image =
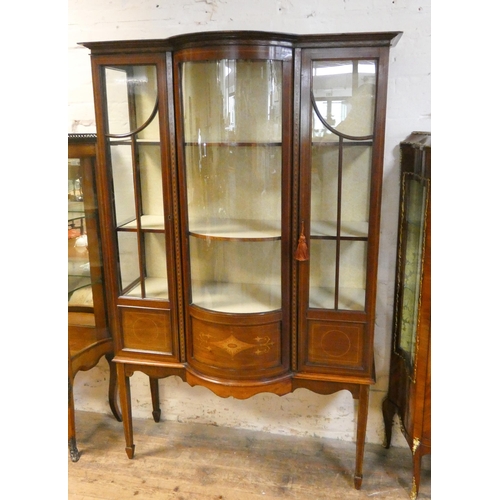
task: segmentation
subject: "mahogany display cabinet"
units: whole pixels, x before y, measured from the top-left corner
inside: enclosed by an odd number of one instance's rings
[[[97,135],[93,134],[69,134],[68,139],[68,441],[70,457],[73,462],[79,461],[80,455],[76,442],[76,436],[73,391],[74,378],[79,371],[85,371],[95,367],[104,355],[110,367],[109,388],[109,402],[111,410],[116,419],[121,421],[118,400],[116,368],[112,361],[114,352],[112,339],[108,326],[100,244],[100,235],[95,186],[96,146]]]
[[[358,400],[356,487],[360,488],[370,385],[375,382],[373,344],[389,50],[399,40],[401,32],[304,35],[241,31],[186,34],[159,40],[84,42],[91,54],[98,141],[98,196],[102,227],[105,277],[122,405],[127,454],[132,459],[134,452],[130,397],[130,377],[139,370],[154,380],[176,374],[189,384],[206,386],[221,397],[248,398],[263,391],[283,395],[301,387],[325,395],[346,389]],[[153,407],[159,416],[158,386],[152,383]]]
[[[383,403],[386,443],[386,447],[390,447],[394,415],[398,414],[402,431],[411,449],[413,457],[413,480],[411,494],[412,499],[417,498],[420,481],[421,457],[431,452],[431,134],[427,132],[414,132],[400,144],[401,158],[399,231],[395,294],[393,339],[388,396]]]

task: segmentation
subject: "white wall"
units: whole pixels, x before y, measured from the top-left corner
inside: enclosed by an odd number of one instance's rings
[[[388,100],[377,312],[375,335],[375,355],[377,382],[371,389],[367,442],[383,443],[381,404],[387,392],[390,350],[399,185],[398,174],[399,144],[412,130],[430,131],[430,0],[310,0],[306,2],[295,0],[141,0],[69,0],[68,53],[68,132],[95,132],[95,126],[89,52],[76,43],[86,41],[150,38],[164,38],[181,33],[209,30],[257,30],[296,33],[331,33],[374,31],[404,31],[403,35],[397,46],[391,50]],[[160,394],[163,419],[245,428],[284,434],[323,436],[349,440],[355,440],[356,406],[348,392],[344,391],[331,396],[320,396],[303,389],[282,397],[263,393],[245,401],[217,398],[206,388],[189,386],[176,377],[160,380]],[[74,391],[76,409],[110,413],[107,401],[108,366],[102,359],[95,369],[77,374]],[[148,378],[137,372],[131,379],[133,417],[152,418]],[[393,445],[407,446],[397,428],[393,436]]]

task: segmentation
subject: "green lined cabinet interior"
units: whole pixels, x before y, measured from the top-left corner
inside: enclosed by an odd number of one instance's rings
[[[136,370],[147,374],[153,380],[176,374],[191,385],[203,385],[222,397],[247,398],[263,391],[283,395],[301,387],[326,395],[347,388],[359,402],[358,443],[355,483],[360,488],[370,384],[374,383],[373,338],[389,49],[402,36],[400,32],[338,35],[289,35],[251,31],[198,33],[157,40],[83,43],[91,53],[99,146],[98,193],[100,212],[103,216],[104,264],[116,351],[114,360],[119,374],[127,454],[132,459],[134,450],[130,404],[130,378]]]

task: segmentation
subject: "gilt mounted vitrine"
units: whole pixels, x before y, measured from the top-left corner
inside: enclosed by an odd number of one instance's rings
[[[415,499],[419,491],[421,460],[423,456],[431,452],[431,134],[427,132],[414,132],[400,144],[401,158],[399,228],[394,312],[393,339],[388,396],[383,403],[383,412],[385,425],[386,447],[390,447],[394,415],[398,415],[403,433],[411,449],[413,458],[413,479],[411,497]]]

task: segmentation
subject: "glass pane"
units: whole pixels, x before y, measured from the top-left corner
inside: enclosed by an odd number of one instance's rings
[[[399,343],[401,349],[409,354],[409,359],[413,361],[416,338],[416,329],[418,318],[418,308],[420,295],[423,241],[425,228],[425,214],[427,199],[427,182],[414,179],[409,179],[406,175],[403,179],[403,188],[406,193],[405,213],[404,217],[406,228],[406,239],[404,248],[403,263],[404,267],[403,288],[400,335]]]
[[[336,240],[311,239],[310,244],[310,279],[309,302],[309,307],[314,308],[331,309],[335,309],[336,270]]]
[[[141,195],[141,211],[142,225],[143,229],[164,229],[164,214],[161,157],[160,145],[141,145],[139,148],[139,168]]]
[[[364,310],[365,302],[367,244],[365,241],[345,240],[340,242],[339,286],[339,304],[337,308],[347,310]]]
[[[93,300],[91,284],[90,263],[87,245],[87,232],[84,206],[83,175],[80,159],[76,158],[68,159],[68,292],[69,306],[74,307],[93,307]]]
[[[186,165],[188,185],[188,202],[191,231],[210,233],[214,231],[236,231],[239,225],[242,231],[271,231],[271,235],[281,235],[281,147],[262,146],[258,147],[212,145],[202,149],[196,145],[186,146]]]
[[[282,114],[282,66],[280,61],[239,61],[223,59],[216,61],[190,62],[183,64],[182,73],[186,173],[189,223],[192,303],[204,308],[224,312],[264,312],[281,308],[281,257],[282,167],[281,144]]]
[[[376,61],[341,60],[313,61],[313,93],[319,112],[329,125],[338,131],[349,136],[359,137],[373,135],[376,73]],[[313,137],[331,140],[337,140],[315,114],[313,118]]]
[[[376,61],[348,60],[313,60],[312,73],[313,96],[311,115],[311,231],[310,282],[310,307],[344,310],[364,310],[365,303],[371,174],[376,72]]]
[[[311,236],[335,236],[337,231],[338,174],[339,148],[336,146],[313,145],[312,150],[311,175]]]
[[[168,300],[168,283],[167,276],[163,186],[163,167],[159,134],[157,73],[156,65],[144,65],[132,66],[125,65],[104,68],[104,75],[106,88],[108,132],[113,189],[113,200],[115,212],[121,280],[121,293],[130,297]]]
[[[186,142],[195,142],[201,144],[214,141],[265,142],[281,141],[282,125],[282,67],[280,61],[239,61],[224,59],[219,61],[187,62],[183,64],[184,133]]]
[[[136,213],[134,191],[133,162],[131,148],[125,145],[111,145],[111,164],[113,180],[113,186],[115,213],[117,225],[120,226],[136,218]]]
[[[165,238],[163,233],[144,233],[145,258],[146,268],[144,283],[145,283],[145,297],[166,300],[168,299],[168,287],[166,267],[166,255]],[[126,295],[141,298],[143,293],[139,282],[135,287],[128,291]]]
[[[144,126],[156,111],[157,89],[156,66],[118,66],[105,68],[105,78],[107,107],[108,133],[116,135],[121,134],[128,134]],[[139,137],[143,139],[158,139],[158,122],[156,125],[143,132]]]
[[[355,145],[345,140],[343,149],[342,176],[341,230],[341,236],[363,236],[367,237],[368,233],[371,174],[372,149],[371,145]]]
[[[121,289],[123,290],[133,284],[140,279],[140,272],[137,237],[137,233],[131,232],[118,232],[118,252],[121,280]]]
[[[281,245],[279,240],[271,241],[237,241],[215,240],[190,236],[190,245],[192,286],[192,303],[204,308],[222,312],[239,312],[252,313],[269,311],[281,308]]]

